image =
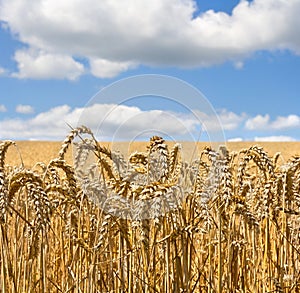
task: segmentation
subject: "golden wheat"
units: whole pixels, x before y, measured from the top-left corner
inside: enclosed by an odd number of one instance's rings
[[[170,149],[161,137],[152,137],[146,152],[134,152],[125,159],[122,155],[99,144],[89,129],[83,126],[72,130],[62,144],[57,156],[48,162],[37,162],[33,168],[7,165],[5,155],[9,147],[16,144],[11,141],[3,141],[0,145],[0,292],[285,292],[300,292],[300,157],[296,156],[285,162],[278,152],[272,159],[262,147],[255,146],[235,152],[230,152],[223,146],[216,150],[206,147],[192,163],[183,161],[179,143]],[[74,164],[70,165],[64,159],[72,142],[75,150]]]

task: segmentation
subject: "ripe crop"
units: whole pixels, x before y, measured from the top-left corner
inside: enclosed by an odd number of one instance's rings
[[[17,146],[13,141],[2,141],[0,147],[0,292],[300,292],[300,156],[295,156],[281,165],[280,154],[270,157],[263,148],[256,146],[230,153],[225,147],[215,150],[205,147],[193,162],[186,162],[182,159],[180,145],[176,144],[170,149],[161,137],[152,137],[145,152],[133,152],[128,158],[98,143],[89,128],[81,127],[71,131],[64,141],[57,156],[48,162],[37,162],[33,168],[6,165],[6,150]],[[73,142],[76,153],[72,166],[66,162],[65,156]],[[88,166],[90,156],[94,158]]]

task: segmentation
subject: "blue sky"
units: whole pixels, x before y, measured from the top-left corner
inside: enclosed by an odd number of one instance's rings
[[[244,1],[198,0],[110,1],[89,0],[72,2],[64,0],[58,1],[0,0],[0,139],[62,140],[68,130],[67,123],[76,126],[82,114],[88,112],[86,123],[91,128],[98,127],[102,116],[112,113],[102,125],[103,139],[110,139],[122,128],[122,139],[131,139],[148,128],[162,134],[179,139],[189,139],[189,133],[197,133],[199,126],[192,114],[193,110],[201,113],[203,127],[209,132],[213,132],[208,121],[212,118],[201,112],[201,105],[182,114],[182,108],[163,99],[136,99],[117,108],[118,100],[97,101],[97,107],[91,107],[91,99],[100,90],[121,79],[144,74],[165,75],[178,78],[197,88],[207,98],[218,115],[224,130],[225,140],[256,140],[285,141],[300,140],[300,0],[262,0]],[[181,103],[185,105],[187,97],[183,97]],[[158,121],[161,125],[153,127]]]

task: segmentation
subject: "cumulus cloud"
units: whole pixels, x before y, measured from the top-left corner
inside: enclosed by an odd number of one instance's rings
[[[64,121],[62,114],[67,115],[70,109],[68,106],[62,106],[51,109],[47,112],[41,113],[37,115],[33,118],[21,118],[7,119],[0,121],[0,131],[2,139],[52,139],[57,139],[61,140],[66,134],[68,130],[68,128]],[[45,118],[49,118],[48,120]]]
[[[121,73],[128,70],[128,69],[136,67],[135,66],[135,64],[131,62],[114,62],[103,59],[90,59],[90,63],[91,73],[95,76],[101,78],[110,78],[116,76]]]
[[[20,104],[18,105],[17,105],[15,110],[17,113],[24,114],[30,114],[34,113],[34,109],[33,107],[29,105],[24,105]]]
[[[4,106],[6,105],[0,104],[0,114],[2,111],[2,113],[7,111],[7,108]]]
[[[249,130],[281,130],[293,128],[300,128],[300,116],[291,114],[292,115],[284,116],[279,116],[273,121],[271,121],[270,117],[267,113],[266,115],[258,115],[254,117],[247,120],[245,124],[245,128]]]
[[[52,108],[47,111],[39,113],[29,117],[23,116],[0,120],[0,127],[1,139],[29,139],[62,140],[70,130],[69,125],[76,127],[81,125],[85,125],[92,129],[99,140],[111,140],[115,141],[124,140],[148,139],[151,135],[159,135],[172,140],[194,140],[199,138],[201,140],[211,140],[222,139],[228,137],[227,141],[237,142],[245,140],[264,141],[295,141],[289,132],[284,132],[285,127],[295,127],[297,120],[296,115],[289,115],[285,117],[279,117],[271,122],[269,115],[258,115],[251,118],[245,113],[238,114],[224,109],[218,111],[213,117],[201,112],[195,110],[189,113],[163,110],[143,110],[138,107],[133,106],[110,104],[95,104],[85,107],[71,108],[70,106],[64,105]],[[33,114],[33,108],[28,105],[17,105],[16,112],[24,114]],[[5,105],[0,105],[0,112],[6,111]],[[248,129],[244,128],[248,122]],[[258,126],[263,127],[263,130],[258,128]],[[276,135],[273,134],[276,129]]]
[[[203,124],[203,127],[208,131],[221,130],[220,127],[223,130],[234,130],[242,126],[247,116],[245,113],[239,114],[229,111],[225,109],[221,109],[216,112],[216,117],[212,117],[212,116],[197,110],[194,111],[200,119],[201,124]]]
[[[239,137],[234,137],[236,138],[231,138],[226,141],[230,142],[242,142],[243,140],[243,138]]]
[[[270,116],[267,114],[265,115],[258,115],[252,118],[250,118],[246,121],[245,126],[245,128],[249,130],[266,129],[268,125],[270,120]]]
[[[238,62],[234,62],[234,67],[237,69],[243,69],[244,65],[244,62],[240,61],[236,61]]]
[[[108,1],[88,0],[84,1],[12,0],[2,0],[0,6],[0,18],[21,42],[38,52],[33,54],[26,50],[16,51],[15,58],[20,70],[14,76],[22,78],[63,78],[76,79],[83,71],[83,65],[73,59],[74,55],[90,61],[90,72],[99,77],[111,77],[140,64],[155,66],[179,66],[184,67],[207,66],[232,60],[237,68],[241,68],[243,59],[258,50],[266,50],[287,49],[300,55],[300,17],[300,0],[281,1],[267,0],[240,1],[230,14],[210,10],[197,15],[197,3],[192,0],[164,0],[142,1],[129,0],[123,1],[114,0]]]
[[[81,110],[80,120],[79,124],[89,125],[97,134],[105,138],[126,139],[142,135],[148,130],[158,133],[164,133],[170,136],[184,136],[193,131],[198,123],[194,118],[177,113],[173,113],[168,111],[154,110],[144,111],[137,107],[131,107],[123,105],[103,104],[96,104]],[[145,135],[148,137],[149,133]]]
[[[295,128],[300,127],[300,117],[296,115],[288,115],[287,117],[279,116],[275,121],[271,123],[271,127],[274,129],[278,129]]]
[[[52,108],[45,112],[39,113],[30,118],[24,118],[12,119],[0,121],[0,134],[6,138],[39,139],[60,139],[65,136],[69,129],[68,124],[74,127],[78,125],[85,125],[91,128],[100,139],[104,139],[127,140],[136,137],[140,139],[148,138],[152,135],[160,135],[177,140],[193,140],[198,138],[203,139],[203,128],[208,136],[216,131],[229,130],[238,128],[240,123],[244,118],[245,114],[239,115],[224,109],[219,112],[219,116],[212,117],[199,111],[195,116],[195,112],[186,113],[162,110],[142,110],[138,107],[132,106],[109,104],[95,104],[84,108],[72,108],[67,105]],[[33,113],[32,107],[28,105],[18,105],[15,111],[25,114]]]
[[[281,142],[296,141],[296,139],[292,137],[288,136],[284,136],[280,135],[281,136],[272,136],[260,137],[256,137],[255,136],[254,141],[261,142]]]
[[[58,79],[64,79],[75,80],[84,73],[84,66],[80,63],[74,60],[71,56],[60,54],[53,54],[49,53],[39,50],[26,49],[22,49],[15,52],[14,58],[18,64],[19,71],[11,75],[18,78],[49,79],[53,78]]]
[[[96,104],[85,108],[72,108],[67,105],[63,105],[38,114],[32,118],[24,119],[19,119],[0,120],[0,132],[3,138],[18,139],[62,139],[70,129],[68,124],[74,127],[83,124],[91,128],[100,139],[131,139],[135,137],[146,138],[155,133],[171,137],[189,137],[192,132],[197,130],[198,120],[188,115],[173,112],[158,110],[154,110],[144,111],[137,107],[131,107],[123,105],[105,104]]]
[[[4,68],[0,67],[0,76],[4,75],[6,72],[6,70]]]
[[[244,122],[247,117],[247,116],[245,113],[239,114],[223,109],[221,110],[217,111],[217,113],[221,122],[222,126],[224,130],[233,130],[239,128]]]

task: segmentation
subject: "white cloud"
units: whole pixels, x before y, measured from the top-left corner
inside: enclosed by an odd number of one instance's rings
[[[45,79],[49,79],[53,78],[58,79],[63,79],[76,80],[80,75],[84,73],[84,66],[80,63],[76,61],[71,57],[67,55],[59,54],[52,54],[41,51],[24,49],[16,51],[14,58],[17,62],[19,71],[17,73],[13,73],[12,76],[23,79],[24,78]]]
[[[242,69],[244,66],[244,62],[240,61],[238,61],[234,63],[234,67],[237,69]]]
[[[2,111],[2,113],[7,111],[7,108],[4,106],[6,105],[0,104],[0,114]]]
[[[222,126],[224,130],[233,130],[238,128],[239,127],[240,127],[247,117],[248,116],[244,113],[240,114],[233,113],[235,112],[228,111],[225,109],[223,109],[217,112],[217,113],[221,122]]]
[[[245,124],[245,128],[249,130],[282,130],[292,128],[300,128],[300,116],[294,115],[289,115],[285,117],[283,116],[279,116],[273,121],[270,120],[270,116],[267,114],[263,116],[259,115],[248,119]]]
[[[6,72],[6,70],[4,68],[0,67],[0,76],[4,75]]]
[[[245,113],[239,114],[234,113],[225,109],[221,109],[216,112],[215,117],[212,117],[212,115],[207,115],[207,114],[197,110],[194,111],[199,118],[200,118],[200,122],[207,131],[233,130],[238,128],[242,125],[245,120],[247,116]]]
[[[123,105],[103,104],[96,104],[85,109],[81,109],[80,124],[89,125],[99,135],[106,138],[116,137],[113,139],[130,139],[136,136],[145,137],[149,137],[149,132],[164,134],[170,136],[187,136],[195,130],[199,122],[194,118],[189,115],[185,115],[178,113],[168,111],[154,110],[143,111],[137,107],[131,107]]]
[[[234,8],[231,14],[209,10],[197,16],[196,0],[164,0],[142,1],[129,0],[123,1],[114,0],[108,1],[88,0],[84,1],[16,0],[2,0],[0,6],[0,18],[20,40],[34,50],[41,52],[34,56],[27,52],[17,51],[16,56],[20,71],[14,76],[37,78],[63,78],[76,79],[83,71],[83,65],[73,59],[75,55],[90,60],[91,73],[100,77],[110,77],[130,68],[132,64],[143,64],[153,66],[175,66],[188,67],[207,66],[232,60],[239,69],[242,65],[242,60],[257,50],[265,50],[288,49],[300,55],[300,0],[254,0],[250,2],[243,0]],[[100,70],[96,63],[102,64]]]
[[[287,117],[279,116],[273,123],[272,121],[271,127],[274,129],[278,129],[293,128],[300,127],[300,117],[296,115],[288,115]]]
[[[114,137],[115,140],[122,139],[131,139],[136,136],[149,138],[152,132],[163,136],[176,137],[188,137],[196,128],[198,121],[189,116],[186,116],[182,114],[159,110],[143,111],[136,107],[131,107],[122,105],[118,106],[111,104],[96,104],[86,108],[78,108],[72,109],[67,105],[65,105],[53,108],[46,112],[39,113],[35,117],[28,119],[18,119],[0,120],[0,132],[2,137],[13,139],[57,139],[61,140],[70,130],[68,124],[75,127],[79,124],[83,124],[91,128],[97,136],[103,139]]]
[[[0,129],[1,137],[9,139],[62,139],[66,134],[68,130],[67,126],[64,122],[62,114],[66,114],[70,108],[65,106],[55,108],[51,109],[47,112],[41,113],[30,119],[28,118],[20,118],[8,119],[0,121]],[[67,107],[67,110],[63,111],[60,109],[64,109]],[[51,119],[45,119],[52,115]]]
[[[235,137],[237,138],[231,138],[226,141],[230,142],[242,142],[243,140],[243,138],[239,137]]]
[[[296,139],[292,137],[288,136],[268,136],[264,137],[256,137],[255,136],[254,141],[261,142],[281,142],[296,141]]]
[[[14,110],[18,113],[25,114],[30,114],[34,113],[34,109],[33,107],[29,105],[24,105],[20,104],[16,106],[16,110]]]
[[[135,64],[131,62],[113,62],[103,59],[91,59],[90,61],[91,73],[95,76],[101,78],[110,78],[116,76],[122,72],[126,71],[131,68],[135,68]]]
[[[267,114],[265,115],[258,115],[252,118],[250,118],[246,121],[245,126],[246,129],[251,130],[266,129],[268,126],[270,120],[270,116]]]
[[[0,120],[0,131],[2,139],[31,139],[62,140],[70,130],[69,125],[73,127],[80,125],[85,125],[92,129],[96,136],[101,140],[124,140],[147,139],[153,135],[160,135],[166,138],[178,141],[187,140],[196,140],[200,134],[200,139],[215,139],[217,134],[222,134],[223,129],[229,141],[233,142],[244,141],[243,137],[253,137],[248,140],[263,141],[294,141],[295,139],[287,134],[279,131],[287,126],[294,126],[297,115],[290,115],[285,117],[278,117],[275,121],[270,121],[269,115],[258,115],[247,120],[248,116],[246,113],[238,114],[229,111],[225,109],[218,111],[218,116],[210,116],[204,113],[198,112],[195,115],[191,113],[185,113],[162,110],[143,110],[137,107],[132,106],[109,104],[95,104],[84,108],[72,108],[68,105],[64,105],[52,108],[47,111],[36,114],[32,117],[19,116],[18,118]],[[32,107],[28,105],[19,105],[16,109],[20,113],[33,113]],[[5,106],[0,104],[0,112],[6,110]],[[245,120],[248,125],[248,129],[244,129]],[[258,126],[263,127],[263,135],[261,135],[262,131]],[[255,130],[258,130],[261,136],[258,136]],[[276,129],[278,135],[272,135]],[[219,140],[226,137],[218,136]],[[221,128],[217,126],[221,124]]]

